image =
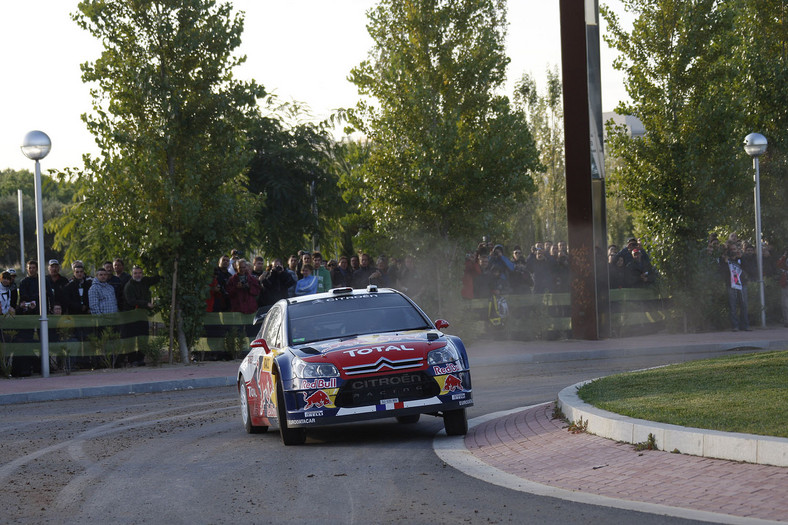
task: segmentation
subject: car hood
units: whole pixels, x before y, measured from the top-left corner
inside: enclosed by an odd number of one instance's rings
[[[292,348],[293,353],[305,361],[312,362],[323,362],[328,361],[337,366],[343,378],[365,374],[392,372],[425,368],[427,363],[427,354],[431,351],[446,346],[447,338],[438,332],[431,330],[400,333],[374,334],[361,335],[354,338],[340,341],[335,340],[322,343],[316,343]]]

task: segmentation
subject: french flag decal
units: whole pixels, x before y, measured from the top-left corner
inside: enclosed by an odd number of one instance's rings
[[[404,402],[389,402],[391,403],[380,404],[376,405],[376,411],[383,411],[397,409],[404,408]]]

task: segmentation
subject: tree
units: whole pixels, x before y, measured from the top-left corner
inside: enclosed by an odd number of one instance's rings
[[[249,146],[253,154],[249,165],[248,188],[251,193],[265,199],[265,206],[256,209],[256,221],[259,226],[249,244],[262,246],[265,252],[284,258],[307,246],[316,249],[329,239],[337,218],[345,207],[338,188],[338,178],[332,169],[330,154],[335,145],[325,123],[299,122],[288,126],[287,121],[299,116],[301,110],[297,105],[288,104],[276,109],[273,114],[256,118],[249,130]]]
[[[231,55],[240,43],[243,24],[241,15],[232,16],[230,3],[220,4],[210,0],[95,0],[80,2],[73,20],[103,43],[104,49],[98,60],[83,64],[83,82],[92,83],[93,112],[82,116],[103,154],[99,158],[85,157],[85,170],[65,172],[62,177],[74,176],[80,187],[77,197],[59,226],[60,242],[71,241],[67,253],[84,250],[95,256],[120,254],[132,257],[147,266],[147,270],[166,276],[161,291],[173,299],[164,310],[169,315],[171,346],[176,324],[182,362],[188,363],[188,340],[198,325],[210,271],[205,259],[226,250],[246,224],[239,219],[253,202],[243,188],[248,160],[245,131],[263,91],[258,84],[235,81],[231,70],[245,59]]]
[[[368,100],[362,101],[350,115],[351,123],[365,133],[372,146],[364,171],[368,209],[381,230],[407,230],[425,233],[426,239],[460,240],[500,223],[516,203],[535,189],[529,173],[539,168],[538,156],[523,113],[512,108],[507,98],[496,94],[504,80],[508,58],[504,55],[505,3],[497,0],[416,0],[404,2],[384,0],[370,12],[368,30],[375,43],[368,59],[351,71],[350,79]]]
[[[644,0],[623,0],[624,7],[637,15],[631,33],[623,30],[616,15],[606,8],[600,9],[611,30],[605,41],[621,53],[614,66],[626,73],[626,86],[633,103],[620,105],[616,112],[638,116],[648,132],[644,138],[630,138],[623,128],[608,127],[610,152],[621,160],[615,175],[619,189],[634,217],[638,234],[646,238],[653,257],[675,289],[686,289],[696,275],[692,267],[699,242],[717,225],[731,220],[739,211],[730,205],[732,200],[747,188],[746,172],[738,162],[741,137],[734,131],[743,109],[735,88],[737,71],[729,57],[734,33],[734,13],[722,2],[715,0],[680,1],[670,0],[657,3]]]
[[[535,81],[532,76],[525,73],[515,87],[515,101],[524,108],[528,116],[529,127],[533,132],[536,145],[540,153],[540,160],[545,169],[535,176],[536,192],[515,216],[516,226],[512,229],[523,238],[523,233],[531,240],[567,240],[566,193],[564,154],[562,90],[561,80],[557,68],[546,70],[547,82],[544,94],[539,94]]]

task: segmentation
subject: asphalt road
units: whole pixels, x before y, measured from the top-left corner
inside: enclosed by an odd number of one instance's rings
[[[289,523],[308,520],[324,523],[602,523],[680,523],[684,520],[540,497],[497,487],[467,476],[444,464],[431,449],[434,436],[442,427],[442,421],[426,415],[415,425],[401,425],[391,420],[310,430],[305,447],[283,447],[277,432],[250,436],[243,431],[234,388],[229,387],[176,392],[0,406],[0,515],[4,523],[216,523],[232,521],[255,523]],[[472,353],[475,406],[469,410],[469,418],[489,413],[554,400],[559,389],[582,380],[617,372],[684,360],[682,355],[537,363]]]

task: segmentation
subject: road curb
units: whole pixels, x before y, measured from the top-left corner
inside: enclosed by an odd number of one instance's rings
[[[631,418],[599,409],[582,401],[577,394],[577,389],[590,381],[584,381],[565,388],[558,394],[558,406],[569,421],[578,422],[582,417],[583,423],[587,422],[587,431],[592,434],[617,441],[634,444],[646,442],[650,434],[654,436],[658,450],[677,451],[683,454],[705,457],[784,467],[788,467],[788,438],[784,438],[718,431],[684,427]]]
[[[93,397],[153,393],[204,388],[222,387],[236,384],[236,376],[218,377],[183,379],[101,386],[87,387],[5,394],[0,395],[0,405],[5,405],[31,402],[54,401]]]

